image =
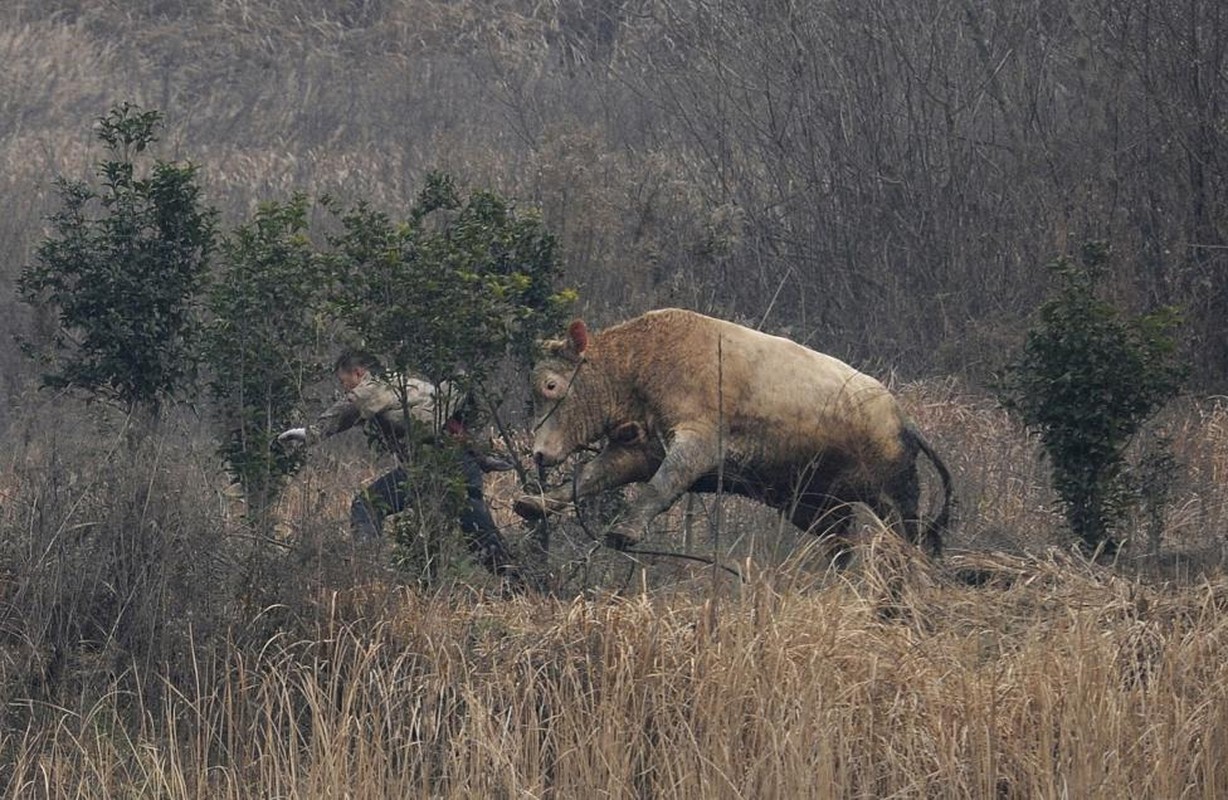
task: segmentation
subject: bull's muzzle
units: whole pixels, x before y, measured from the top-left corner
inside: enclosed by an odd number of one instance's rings
[[[532,453],[532,458],[538,469],[539,477],[542,477],[549,468],[557,466],[566,460],[569,453],[566,451],[560,452],[548,446],[542,447],[535,447]]]

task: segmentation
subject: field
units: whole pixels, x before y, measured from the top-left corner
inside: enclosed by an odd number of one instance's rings
[[[750,507],[728,503],[722,535],[743,578],[667,558],[622,564],[564,579],[564,565],[590,550],[572,527],[556,530],[551,590],[504,599],[481,573],[461,570],[426,589],[344,539],[344,511],[351,485],[365,475],[361,452],[341,441],[288,492],[279,547],[256,541],[206,459],[173,430],[137,465],[84,441],[13,438],[3,477],[6,570],[0,675],[6,693],[3,784],[8,797],[568,797],[590,792],[613,797],[1218,797],[1228,786],[1220,754],[1228,741],[1228,677],[1224,673],[1228,592],[1213,531],[1223,529],[1228,410],[1214,403],[1175,411],[1166,419],[1183,472],[1164,515],[1161,557],[1148,555],[1145,518],[1115,564],[1094,565],[1066,547],[1032,446],[993,405],[950,385],[908,384],[898,390],[949,458],[960,490],[961,514],[946,558],[931,563],[868,520],[853,566],[833,573],[815,546]],[[503,474],[491,480],[490,495],[513,545],[526,543],[506,509],[515,489]],[[680,549],[677,514],[666,520],[653,545]],[[692,548],[711,554],[710,503]]]
[[[6,744],[13,757],[9,796],[314,797],[520,797],[597,795],[617,797],[1218,797],[1228,781],[1220,754],[1226,743],[1224,585],[1217,583],[1176,591],[1149,588],[1053,556],[978,564],[996,580],[977,589],[951,585],[922,568],[909,576],[904,604],[888,622],[879,615],[873,579],[861,574],[823,587],[765,578],[728,599],[656,593],[617,597],[496,601],[471,595],[398,593],[376,586],[318,598],[317,628],[305,638],[280,635],[254,650],[230,646],[195,663],[187,686],[165,688],[134,723],[117,717],[117,707],[138,703],[118,688],[81,710],[31,708],[39,727],[11,729]]]
[[[1024,3],[701,0],[144,0],[12,1],[0,11],[0,446],[0,798],[914,798],[1218,798],[1228,796],[1228,551],[1228,283],[1228,34],[1220,0]],[[54,321],[16,292],[57,206],[56,177],[86,178],[103,152],[90,127],[123,100],[166,114],[155,157],[194,163],[222,231],[248,220],[260,203],[306,193],[315,227],[324,195],[401,215],[434,169],[513,198],[557,235],[565,282],[580,293],[575,310],[596,328],[654,307],[678,305],[741,321],[827,351],[888,382],[953,471],[959,507],[944,558],[928,561],[864,514],[849,567],[763,509],[731,498],[687,498],[661,520],[648,545],[677,555],[628,557],[596,546],[601,506],[550,527],[548,547],[509,510],[520,488],[510,472],[487,478],[494,515],[538,588],[510,597],[443,532],[429,530],[447,557],[428,581],[418,550],[356,547],[345,530],[350,493],[381,470],[356,435],[321,446],[282,497],[273,527],[254,525],[220,464],[208,407],[176,403],[152,433],[108,407],[39,388],[40,368],[16,344],[49,342]],[[989,386],[1047,294],[1044,264],[1094,238],[1114,246],[1106,297],[1132,313],[1170,304],[1184,312],[1181,355],[1192,369],[1186,393],[1150,421],[1127,455],[1134,507],[1121,552],[1092,562],[1073,549],[1036,444],[998,405]],[[508,374],[507,418],[524,459],[523,374]],[[309,386],[303,412],[319,407],[333,387]]]

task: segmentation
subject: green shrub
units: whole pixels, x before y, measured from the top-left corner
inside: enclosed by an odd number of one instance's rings
[[[203,205],[195,165],[156,161],[143,173],[136,163],[156,140],[161,114],[123,102],[99,120],[96,134],[111,156],[95,165],[100,187],[62,177],[55,182],[62,207],[50,219],[53,232],[37,249],[35,263],[24,270],[19,287],[24,300],[54,316],[55,327],[50,346],[44,350],[46,386],[78,390],[88,398],[111,401],[128,413],[141,409],[155,420],[165,399],[190,385],[195,363],[192,352],[195,306],[214,241],[214,211]]]
[[[450,381],[478,386],[506,356],[528,360],[534,339],[559,327],[562,313],[575,294],[555,289],[560,274],[555,241],[536,213],[523,211],[492,191],[477,191],[462,202],[451,176],[432,174],[402,224],[364,204],[339,213],[342,232],[330,240],[334,249],[332,273],[338,277],[337,311],[350,336],[365,348],[381,355],[389,369],[413,371],[436,382]]]
[[[1104,243],[1088,243],[1077,262],[1063,256],[1049,266],[1057,284],[1057,293],[1041,306],[1038,323],[1028,332],[1021,356],[1008,365],[1001,386],[1001,399],[1040,439],[1051,466],[1053,483],[1070,526],[1087,552],[1115,549],[1119,544],[1112,534],[1132,498],[1121,480],[1125,449],[1142,424],[1178,392],[1185,368],[1177,361],[1175,331],[1180,319],[1172,308],[1164,308],[1130,319],[1096,293],[1110,255]]]
[[[535,340],[558,329],[575,293],[555,288],[560,276],[555,240],[535,212],[522,210],[492,191],[477,191],[462,199],[451,176],[432,173],[402,223],[364,204],[345,211],[330,203],[340,222],[340,232],[330,238],[329,270],[339,289],[333,309],[350,342],[376,354],[392,375],[421,375],[437,385],[447,382],[457,396],[474,398],[468,410],[495,408],[500,400],[486,381],[502,364],[528,365]],[[455,509],[444,507],[456,501],[454,460],[442,452],[433,455],[411,453],[411,461],[431,464],[431,469],[410,469],[410,497],[437,500],[435,513],[417,505],[415,520],[455,519]],[[441,418],[458,397],[436,405],[437,428],[445,421]],[[402,546],[417,547],[421,544],[402,536]],[[421,527],[401,525],[399,532]]]
[[[320,377],[321,365],[312,353],[312,344],[319,338],[321,309],[327,292],[319,258],[307,234],[307,199],[299,193],[285,203],[272,202],[261,205],[252,220],[224,236],[219,247],[219,268],[208,294],[209,319],[205,327],[203,357],[210,369],[209,387],[213,411],[221,429],[220,453],[231,475],[243,488],[250,510],[261,519],[286,479],[302,465],[304,451],[279,445],[276,434],[291,425],[293,412],[299,407],[304,385]]]

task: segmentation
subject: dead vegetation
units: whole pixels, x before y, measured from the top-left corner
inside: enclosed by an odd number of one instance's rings
[[[312,597],[314,628],[301,636],[277,634],[259,646],[205,648],[186,684],[169,688],[134,727],[116,710],[132,701],[118,685],[84,708],[31,707],[26,726],[9,727],[3,743],[12,760],[8,796],[111,797],[129,792],[170,797],[566,796],[594,791],[613,797],[857,797],[1216,796],[1228,783],[1219,752],[1226,734],[1224,586],[1217,582],[1177,589],[1142,585],[1056,553],[1033,557],[982,557],[975,565],[993,577],[974,589],[949,580],[943,569],[917,564],[903,576],[873,566],[801,587],[794,576],[766,575],[732,597],[666,592],[502,601],[466,592],[421,593],[362,586]],[[891,583],[893,615],[882,614],[886,585]]]
[[[829,572],[826,553],[762,510],[736,500],[686,502],[661,521],[654,544],[736,565],[743,579],[694,561],[610,554],[573,523],[553,529],[544,592],[510,600],[464,563],[428,590],[345,537],[348,494],[375,470],[357,446],[326,448],[286,495],[274,539],[254,535],[198,421],[187,411],[131,458],[121,456],[122,421],[33,390],[33,366],[5,344],[0,360],[0,790],[4,797],[958,797],[1219,797],[1228,794],[1224,531],[1228,529],[1228,401],[1190,396],[1156,420],[1149,433],[1170,437],[1177,467],[1153,553],[1148,518],[1132,519],[1129,545],[1112,564],[1091,564],[1068,549],[1037,450],[983,391],[957,380],[892,383],[955,474],[960,504],[947,558],[927,563],[868,520],[850,569]],[[200,162],[211,200],[230,222],[296,189],[404,209],[432,168],[541,206],[596,326],[668,303],[746,319],[866,366],[985,377],[1019,338],[1041,288],[1037,267],[1084,236],[1112,234],[1132,272],[1117,282],[1124,304],[1186,303],[1194,321],[1194,361],[1209,385],[1223,378],[1223,268],[1222,19],[1214,2],[1119,4],[1018,4],[977,20],[966,3],[803,3],[809,15],[773,17],[764,5],[687,3],[224,0],[204,3],[16,0],[0,10],[0,192],[0,334],[45,334],[44,321],[15,301],[14,281],[43,233],[54,175],[83,176],[97,156],[88,125],[125,98],[163,110],[171,124],[161,155]],[[508,506],[519,489],[507,473],[490,478],[493,510],[522,555],[533,545]]]
[[[1228,787],[1219,753],[1228,736],[1228,681],[1224,674],[1228,589],[1215,561],[1175,540],[1157,562],[1127,550],[1115,564],[1093,564],[1062,545],[1055,516],[1027,511],[1048,501],[1029,444],[987,403],[952,386],[915,384],[902,392],[950,454],[964,506],[951,554],[932,563],[870,521],[849,568],[830,571],[820,548],[738,503],[725,508],[721,538],[743,581],[704,565],[595,552],[587,574],[561,569],[585,548],[580,531],[557,528],[554,590],[507,600],[475,570],[424,590],[343,536],[346,497],[367,468],[344,446],[323,453],[319,470],[300,476],[286,500],[280,543],[254,540],[205,453],[173,426],[140,464],[116,463],[106,447],[68,436],[47,441],[13,437],[2,477],[4,541],[0,612],[0,682],[5,694],[3,794],[9,797],[569,796],[592,790],[615,797],[857,797],[1216,796]],[[1223,490],[1203,482],[1226,457],[1215,426],[1222,412],[1213,404],[1171,423],[1187,470],[1173,504],[1223,515]],[[981,518],[1002,486],[1021,488],[994,523],[1009,550],[980,542]],[[681,550],[684,521],[680,510],[662,524],[656,545]],[[691,510],[695,550],[712,552],[707,506]],[[514,544],[526,546],[500,499],[510,496],[502,473],[490,488]]]

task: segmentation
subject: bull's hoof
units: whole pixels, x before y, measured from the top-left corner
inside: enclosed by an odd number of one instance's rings
[[[540,495],[524,495],[515,500],[513,507],[513,511],[522,518],[529,520],[538,520],[567,509],[571,507],[571,504]]]
[[[526,495],[516,499],[513,505],[513,511],[522,518],[531,520],[544,518],[548,512],[547,512],[544,499],[539,496]]]
[[[605,540],[606,545],[611,548],[620,551],[625,551],[630,549],[639,543],[640,539],[624,531],[612,530],[606,533]]]

